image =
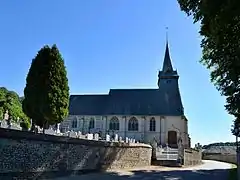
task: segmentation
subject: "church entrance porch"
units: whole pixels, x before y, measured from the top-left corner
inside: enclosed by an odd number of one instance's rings
[[[178,147],[177,142],[177,132],[175,131],[168,131],[168,142],[167,142],[169,147],[173,148],[177,148]]]

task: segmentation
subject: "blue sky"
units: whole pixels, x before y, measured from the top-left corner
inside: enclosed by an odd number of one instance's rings
[[[157,0],[94,0],[73,0],[69,1],[45,0],[38,1],[26,0],[17,1],[11,0],[0,0],[0,58],[1,64],[0,77],[0,86],[4,86],[22,95],[28,70],[32,59],[43,45],[56,43],[64,58],[68,73],[70,90],[71,94],[86,93],[108,93],[110,88],[156,88],[158,71],[162,66],[165,47],[165,27],[169,26],[169,36],[170,50],[173,66],[177,69],[180,76],[180,88],[186,115],[189,120],[189,131],[193,143],[199,142],[204,144],[219,141],[234,141],[234,136],[230,134],[231,118],[224,109],[225,98],[221,96],[210,81],[208,70],[199,63],[201,56],[199,29],[199,25],[193,25],[192,19],[181,12],[176,0],[161,1]]]

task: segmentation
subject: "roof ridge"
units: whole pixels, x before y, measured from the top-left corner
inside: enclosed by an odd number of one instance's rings
[[[159,88],[141,88],[129,89],[131,88],[127,89],[128,88],[124,89],[110,89],[110,92],[112,90],[116,91],[117,90],[157,90]]]
[[[69,95],[72,96],[108,96],[108,94],[71,94],[73,95]]]

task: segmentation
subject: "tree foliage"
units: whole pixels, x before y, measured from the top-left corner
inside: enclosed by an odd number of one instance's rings
[[[200,22],[201,26],[200,31],[200,35],[202,35],[202,40],[201,45],[203,53],[201,61],[211,72],[211,80],[217,88],[221,93],[222,95],[226,96],[226,104],[225,106],[228,113],[234,116],[235,125],[240,123],[240,1],[238,0],[178,0],[179,3],[182,10],[187,13],[188,16],[193,16],[194,22]]]
[[[45,46],[40,49],[36,56],[33,60],[26,79],[26,86],[24,90],[23,109],[26,114],[32,119],[33,123],[42,127],[46,127],[54,124],[59,123],[68,115],[69,97],[69,89],[68,84],[67,73],[64,65],[64,61],[56,45],[51,46],[53,47]]]
[[[22,109],[22,105],[20,99],[20,98],[17,93],[13,92],[15,91],[10,91],[4,87],[0,87],[0,120],[3,119],[4,114],[8,109],[8,113],[11,117],[13,121],[17,121],[19,117],[19,120],[24,121],[27,126],[31,125],[30,124],[30,120],[29,119],[24,113]]]

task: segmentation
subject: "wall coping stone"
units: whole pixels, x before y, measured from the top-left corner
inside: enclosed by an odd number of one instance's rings
[[[193,152],[197,153],[200,153],[202,151],[190,148],[189,149],[185,149],[183,150],[187,153],[195,153]]]
[[[117,142],[113,142],[90,140],[85,139],[73,138],[69,137],[52,135],[36,133],[28,131],[22,131],[10,129],[0,128],[0,138],[10,139],[17,140],[21,140],[40,141],[49,142],[53,143],[70,144],[78,144],[90,146],[112,147],[131,148],[140,148],[138,147],[147,148],[152,148],[151,145],[147,144],[139,143],[133,143]]]

